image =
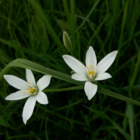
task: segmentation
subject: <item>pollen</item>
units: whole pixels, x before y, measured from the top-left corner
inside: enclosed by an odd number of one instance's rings
[[[30,80],[28,83],[31,84]]]
[[[32,93],[36,92],[35,91],[35,89],[34,88],[30,88],[29,92]]]
[[[95,72],[93,71],[89,71],[89,75],[94,76]]]
[[[95,68],[93,68],[93,64],[92,64],[88,67],[87,65],[86,68],[87,72],[89,77],[92,78],[93,78],[96,72],[96,68],[97,70],[96,66]]]

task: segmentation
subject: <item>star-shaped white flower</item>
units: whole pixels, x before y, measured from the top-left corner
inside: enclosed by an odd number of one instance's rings
[[[85,84],[84,89],[87,96],[89,100],[91,100],[95,94],[97,90],[97,85],[96,85],[91,82],[99,80],[104,80],[110,78],[111,78],[111,76],[110,74],[105,72],[111,65],[114,61],[116,57],[118,51],[114,51],[105,56],[97,65],[97,61],[95,53],[92,47],[90,46],[86,54],[86,58],[85,60],[86,66],[83,65],[80,61],[69,55],[63,55],[63,57],[64,61],[68,64],[67,65],[76,73],[72,75],[72,79],[74,79],[78,81],[86,81]]]
[[[33,112],[36,102],[36,101],[40,103],[41,104],[48,104],[48,100],[46,94],[43,92],[41,91],[44,89],[49,85],[51,78],[51,76],[50,75],[46,75],[39,79],[37,83],[37,85],[35,81],[34,76],[31,70],[27,69],[26,70],[26,78],[27,82],[15,76],[11,75],[4,75],[5,80],[12,86],[20,90],[16,92],[11,94],[4,99],[9,100],[19,100],[24,98],[29,97],[26,102],[24,106],[22,115],[23,119],[23,122],[26,124],[27,121],[31,116]]]

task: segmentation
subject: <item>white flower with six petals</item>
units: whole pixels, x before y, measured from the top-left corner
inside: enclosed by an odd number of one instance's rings
[[[63,55],[63,57],[64,61],[68,64],[67,65],[76,73],[71,76],[71,78],[76,80],[79,81],[86,81],[85,84],[84,89],[87,96],[89,100],[91,100],[95,94],[97,90],[97,85],[96,85],[92,83],[93,81],[104,80],[110,78],[111,78],[111,76],[110,74],[105,72],[111,65],[114,61],[116,57],[118,51],[114,51],[105,56],[97,65],[97,61],[95,53],[92,47],[90,46],[86,54],[86,58],[85,60],[86,66],[83,65],[80,61],[73,57],[69,55]]]
[[[12,86],[20,90],[16,92],[11,94],[4,99],[9,100],[18,100],[23,99],[27,97],[29,97],[26,102],[24,106],[22,115],[23,121],[26,124],[27,121],[31,116],[33,112],[36,102],[36,101],[40,103],[41,104],[48,104],[48,100],[46,94],[43,92],[41,91],[44,89],[49,85],[51,78],[51,76],[50,75],[46,75],[39,79],[37,83],[37,85],[35,81],[34,76],[31,70],[27,69],[26,70],[26,78],[27,82],[15,76],[11,75],[4,75],[5,80]]]

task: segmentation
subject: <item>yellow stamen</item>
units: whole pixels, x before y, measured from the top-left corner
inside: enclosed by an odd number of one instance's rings
[[[31,84],[31,82],[27,82],[30,84]]]
[[[35,89],[34,88],[30,88],[29,92],[32,93],[36,92],[35,91]]]
[[[94,76],[95,72],[93,71],[89,71],[89,75]]]
[[[96,68],[97,70],[96,66],[93,70],[93,64],[92,64],[88,67],[87,65],[86,68],[87,72],[90,77],[93,78],[96,72]]]
[[[21,93],[25,93],[27,92],[23,92]]]

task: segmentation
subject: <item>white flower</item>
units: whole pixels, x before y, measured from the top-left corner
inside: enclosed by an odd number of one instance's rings
[[[26,102],[24,106],[22,115],[23,119],[23,122],[26,124],[27,121],[31,116],[33,112],[36,102],[37,101],[41,104],[48,104],[48,100],[46,95],[42,90],[48,86],[50,82],[51,77],[50,75],[46,75],[39,79],[37,83],[38,84],[36,84],[32,71],[28,69],[26,69],[26,78],[27,82],[15,76],[11,75],[4,75],[5,80],[12,86],[20,90],[16,92],[11,94],[4,99],[9,100],[19,100],[24,98],[29,97]]]
[[[97,65],[97,61],[95,53],[92,47],[90,46],[86,54],[86,58],[85,60],[86,66],[83,65],[80,61],[69,55],[63,55],[63,59],[72,70],[75,71],[75,74],[72,75],[72,79],[74,79],[78,81],[86,81],[85,84],[84,89],[87,96],[89,100],[91,100],[95,94],[97,90],[97,85],[96,85],[91,82],[99,80],[104,80],[110,78],[111,78],[111,76],[110,74],[105,72],[111,65],[114,61],[116,57],[118,51],[114,51],[105,56]]]

